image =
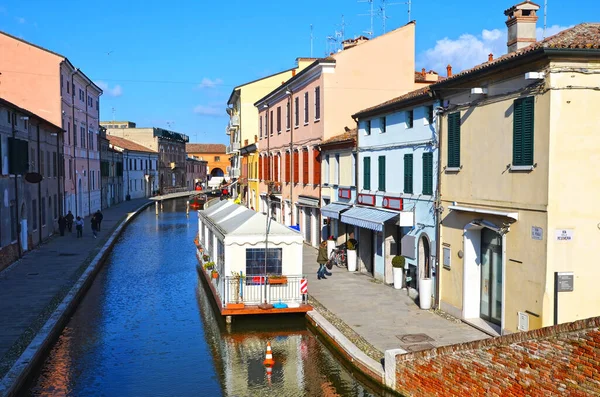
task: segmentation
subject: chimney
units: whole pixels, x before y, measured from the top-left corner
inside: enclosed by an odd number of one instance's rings
[[[422,68],[421,74],[424,79],[425,79],[426,75],[426,69],[424,68]]]
[[[514,52],[530,45],[536,42],[536,23],[538,19],[536,13],[540,8],[540,6],[528,0],[508,9],[504,12],[507,17],[506,24],[508,28],[508,39],[507,41],[508,53]]]
[[[493,55],[491,52],[488,56],[488,62],[489,62],[493,61],[494,57],[493,59]]]
[[[452,67],[453,66],[449,65],[447,67],[447,76],[448,78],[452,77]]]
[[[292,76],[295,76],[296,74],[296,69],[292,69]]]

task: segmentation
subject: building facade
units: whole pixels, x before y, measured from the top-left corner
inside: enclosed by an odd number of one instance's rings
[[[159,157],[157,152],[129,140],[115,136],[108,135],[107,138],[111,149],[121,154],[123,163],[122,168],[122,186],[118,189],[121,196],[121,200],[127,200],[154,196],[158,191],[159,172],[158,168],[159,162]]]
[[[102,188],[101,193],[103,209],[116,205],[124,200],[123,189],[123,153],[111,147],[104,127],[100,127],[101,162],[101,168]]]
[[[228,173],[230,165],[229,155],[226,154],[226,146],[222,144],[206,144],[190,143],[186,145],[186,152],[188,157],[207,162],[207,171],[208,185],[214,187],[219,185],[224,180],[229,180]]]
[[[347,127],[355,124],[352,114],[375,103],[379,103],[416,88],[414,66],[414,22],[409,24],[371,40],[364,38],[346,40],[342,51],[314,62],[255,103],[259,113],[259,140],[260,150],[259,165],[260,193],[262,198],[261,209],[270,211],[275,219],[285,224],[298,227],[303,234],[306,241],[316,247],[321,241],[321,157],[318,148],[322,141],[337,135]],[[383,57],[387,60],[383,63],[372,62]],[[389,48],[399,49],[390,53]]]
[[[64,176],[60,160],[63,147],[63,130],[58,126],[4,99],[0,99],[0,271],[19,258],[27,251],[32,249],[58,231],[57,219],[63,212]]]
[[[596,316],[600,305],[600,293],[595,285],[598,273],[593,247],[598,244],[600,211],[595,202],[600,184],[600,175],[596,170],[600,167],[597,105],[600,101],[600,93],[597,89],[600,72],[600,24],[581,24],[535,44],[535,35],[520,37],[523,32],[536,32],[516,25],[536,22],[534,3],[523,3],[506,11],[509,34],[508,42],[509,54],[469,69],[431,87],[443,100],[445,109],[441,118],[441,204],[443,208],[440,239],[441,281],[440,305],[443,310],[499,334],[531,329]],[[514,51],[514,44],[529,41],[534,43]]]
[[[259,209],[259,198],[258,159],[258,143],[253,143],[244,146],[240,150],[240,156],[242,156],[241,176],[238,183],[241,197],[241,202],[249,208],[255,210]]]
[[[64,147],[60,161],[64,161],[66,179],[64,188],[63,203],[64,208],[78,215],[85,216],[101,208],[100,148],[98,135],[99,129],[99,114],[101,89],[79,69],[75,67],[66,57],[0,31],[0,70],[2,70],[2,86],[0,90],[0,96],[36,114],[41,115],[53,124],[62,126],[65,131]]]
[[[234,181],[241,177],[242,154],[239,149],[258,142],[258,112],[254,104],[258,100],[303,69],[313,62],[313,58],[297,58],[295,67],[290,69],[255,80],[238,86],[233,89],[227,104],[227,109],[230,119],[225,132],[229,136],[230,142],[226,152],[230,157],[230,171],[227,175]],[[233,194],[240,194],[244,191],[248,192],[248,186],[238,182]],[[244,197],[240,200],[246,203],[250,203],[250,197]]]
[[[199,160],[189,157],[186,160],[187,174],[186,172],[187,178],[186,186],[188,190],[195,190],[196,186],[206,186],[207,180],[207,161]]]
[[[137,128],[135,123],[128,121],[113,121],[111,122],[101,122],[101,125],[107,129],[107,135],[119,137],[135,143],[145,148],[158,153],[159,158],[158,167],[157,183],[159,194],[166,194],[174,192],[186,190],[187,177],[186,176],[186,145],[189,140],[188,136],[179,133],[156,127],[144,128]],[[143,190],[138,187],[136,191],[143,195],[152,193],[152,184],[146,179]],[[153,171],[149,168],[144,168],[144,170]],[[131,195],[131,186],[129,186],[130,197]],[[133,184],[135,189],[135,178]],[[127,169],[127,163],[124,168]]]
[[[407,286],[416,292],[419,288],[418,280],[435,278],[434,259],[436,243],[436,207],[438,151],[438,139],[436,129],[436,110],[438,103],[431,98],[429,88],[425,87],[355,114],[359,124],[358,143],[358,198],[356,207],[342,213],[341,220],[358,228],[357,239],[359,243],[359,269],[389,284],[393,284],[392,260],[395,255],[404,256]],[[424,296],[419,299],[432,299]]]

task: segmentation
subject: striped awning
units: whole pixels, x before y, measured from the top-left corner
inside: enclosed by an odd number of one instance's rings
[[[334,219],[340,219],[340,213],[350,208],[351,208],[351,206],[347,204],[339,203],[331,203],[321,208],[321,212],[322,216],[327,217]]]
[[[299,196],[297,202],[295,203],[299,206],[301,206],[319,208],[319,200],[320,199],[309,196]]]
[[[341,214],[341,221],[344,223],[380,232],[382,232],[384,223],[393,220],[398,219],[400,213],[396,212],[386,211],[371,208],[361,207],[354,207]]]

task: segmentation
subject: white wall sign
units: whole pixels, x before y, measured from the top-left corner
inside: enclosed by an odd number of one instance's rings
[[[540,227],[532,226],[531,231],[531,238],[535,240],[542,240],[543,238],[543,229]]]
[[[572,241],[574,237],[574,230],[572,229],[557,229],[556,232],[556,240],[559,241]]]

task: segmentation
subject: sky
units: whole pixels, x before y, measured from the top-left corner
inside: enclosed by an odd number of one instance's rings
[[[46,0],[0,0],[0,30],[64,55],[104,90],[101,100],[101,120],[129,120],[141,127],[156,126],[187,134],[191,142],[228,143],[225,133],[228,117],[225,111],[231,90],[239,84],[294,67],[296,57],[323,57],[332,47],[328,38],[343,30],[345,39],[366,34],[371,30],[370,1],[342,0],[227,0],[173,0],[169,2],[153,0],[52,1]],[[454,73],[486,61],[489,53],[499,56],[506,53],[506,29],[503,11],[521,0],[412,0],[411,20],[416,20],[416,70],[432,69],[443,75],[448,64],[452,64]],[[547,36],[580,22],[600,22],[600,2],[596,0],[548,0]],[[404,0],[386,0],[386,31],[400,27],[408,22],[408,7]],[[373,34],[377,36],[383,34],[382,0],[373,0]],[[544,0],[540,0],[541,9],[537,37],[542,38]],[[311,24],[313,38],[311,55]]]

